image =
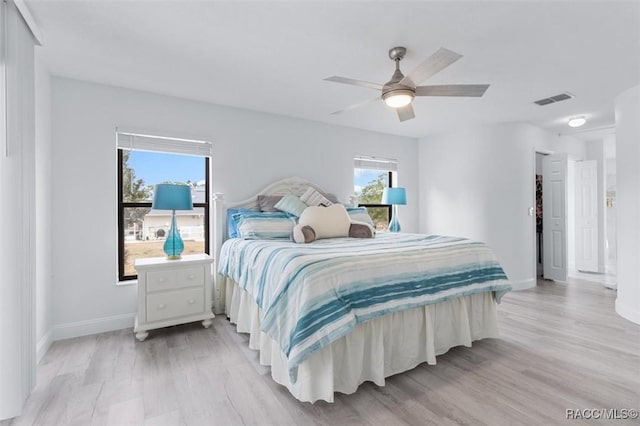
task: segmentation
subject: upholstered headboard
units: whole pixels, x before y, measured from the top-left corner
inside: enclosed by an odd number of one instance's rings
[[[300,197],[311,186],[325,196],[329,195],[321,188],[315,184],[305,179],[298,177],[288,177],[270,184],[254,195],[247,199],[237,202],[233,202],[225,203],[223,194],[219,193],[213,193],[213,249],[214,267],[213,276],[215,277],[214,296],[213,304],[215,312],[222,312],[224,301],[224,290],[220,284],[220,278],[217,273],[219,255],[222,244],[227,237],[227,215],[226,213],[228,208],[243,208],[259,210],[259,206],[257,200],[259,195],[281,195],[292,194]]]

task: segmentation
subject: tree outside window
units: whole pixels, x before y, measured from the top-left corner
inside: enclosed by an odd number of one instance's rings
[[[354,170],[354,192],[358,199],[358,205],[367,207],[368,212],[374,222],[377,230],[387,230],[391,215],[391,205],[381,204],[382,195],[384,188],[391,186],[392,178],[392,172],[384,170],[361,169],[356,167]]]

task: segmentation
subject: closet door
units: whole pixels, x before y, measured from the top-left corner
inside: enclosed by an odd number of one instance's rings
[[[35,41],[31,32],[12,0],[0,1],[0,75],[0,102],[2,102],[0,124],[0,234],[2,241],[0,248],[0,378],[0,420],[20,415],[25,400],[35,383],[34,285],[35,281],[35,226],[34,217],[35,195],[35,172],[34,49]]]
[[[568,161],[567,154],[554,154],[543,157],[543,186],[544,202],[543,225],[544,267],[544,278],[561,281],[567,281],[567,175]]]
[[[576,221],[575,225],[576,233],[576,269],[580,271],[593,272],[598,272],[598,260],[599,256],[598,233],[599,222],[598,213],[598,166],[596,160],[576,162],[575,169],[575,200],[576,210],[575,215]]]

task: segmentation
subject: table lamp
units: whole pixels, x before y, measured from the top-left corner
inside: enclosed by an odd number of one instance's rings
[[[155,187],[152,208],[159,210],[172,210],[171,226],[166,238],[163,249],[169,260],[181,259],[181,254],[184,249],[184,244],[177,229],[176,218],[176,210],[193,210],[193,206],[190,187],[186,185],[166,184],[157,184]]]
[[[391,187],[389,188],[384,188],[382,196],[381,204],[388,204],[393,206],[392,218],[389,224],[389,228],[388,228],[390,232],[400,232],[401,228],[399,222],[397,218],[397,205],[406,205],[406,193],[405,188],[397,187]]]

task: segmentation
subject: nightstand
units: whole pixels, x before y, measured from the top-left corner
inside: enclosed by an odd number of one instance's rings
[[[212,281],[211,270],[213,258],[206,254],[184,255],[178,260],[169,260],[165,258],[144,258],[135,260],[135,265],[138,275],[138,309],[134,329],[137,340],[144,341],[148,335],[148,330],[197,321],[202,321],[203,327],[207,328],[212,324],[212,320],[215,316],[212,312]]]

